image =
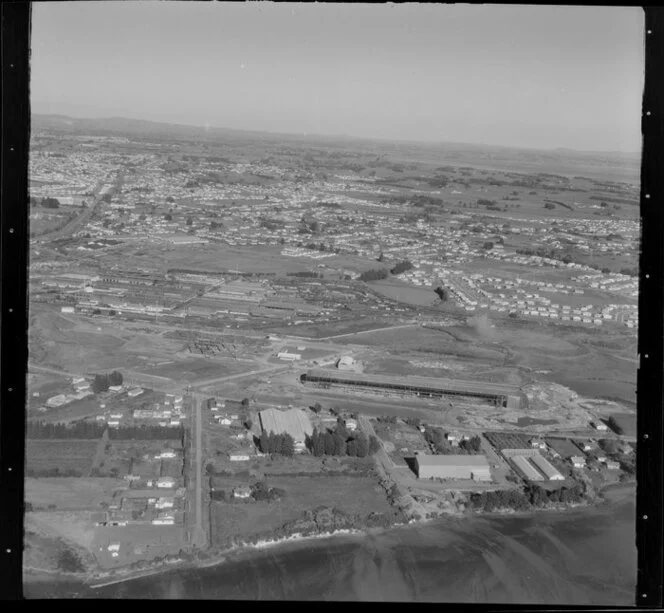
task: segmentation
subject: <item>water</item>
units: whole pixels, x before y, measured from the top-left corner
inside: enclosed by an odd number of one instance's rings
[[[540,513],[527,517],[510,516],[445,519],[425,525],[393,529],[376,535],[357,537],[352,536],[290,544],[259,552],[247,552],[235,560],[212,568],[171,572],[121,583],[94,590],[73,584],[25,586],[26,597],[165,598],[214,599],[365,600],[552,604],[633,605],[636,579],[635,510],[633,494],[619,488],[611,493],[618,500],[611,505],[562,513]]]

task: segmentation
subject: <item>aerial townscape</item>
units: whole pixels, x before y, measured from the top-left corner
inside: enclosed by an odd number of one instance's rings
[[[653,363],[638,336],[654,303],[640,291],[650,226],[641,215],[657,198],[642,176],[644,64],[644,49],[659,39],[645,36],[643,11],[637,8],[393,3],[68,2],[31,4],[29,126],[27,166],[27,352],[25,377],[25,463],[20,477],[23,528],[12,551],[25,599],[142,599],[479,603],[613,606],[656,603],[650,577],[637,571],[637,541],[656,523],[637,507],[637,470],[652,461],[637,431],[637,406]],[[639,478],[639,492],[657,495]]]
[[[173,567],[212,564],[230,553],[315,536],[364,533],[441,518],[572,509],[601,504],[606,486],[634,480],[638,236],[638,158],[626,156],[297,136],[190,127],[120,119],[95,120],[35,114],[32,127],[30,167],[30,342],[26,482],[25,573],[61,573],[99,586]]]

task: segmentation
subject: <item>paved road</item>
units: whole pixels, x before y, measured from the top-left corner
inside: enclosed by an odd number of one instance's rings
[[[194,468],[196,485],[194,502],[195,508],[195,527],[192,541],[195,547],[205,548],[207,544],[206,530],[203,525],[203,490],[202,486],[203,474],[203,452],[202,429],[202,400],[195,395],[192,395],[192,419],[194,423],[192,430],[192,445],[194,446],[195,460]]]

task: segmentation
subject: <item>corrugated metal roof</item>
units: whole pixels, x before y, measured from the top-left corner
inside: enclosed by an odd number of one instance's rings
[[[525,456],[515,456],[511,458],[511,459],[514,464],[522,473],[525,477],[533,481],[542,481],[544,480],[542,476],[528,460]]]
[[[484,455],[441,455],[419,454],[416,457],[417,461],[420,466],[467,466],[475,468],[482,467],[489,467],[488,461]]]
[[[313,369],[306,373],[308,377],[326,378],[337,381],[361,382],[419,387],[435,390],[486,394],[493,395],[507,395],[522,396],[518,387],[496,383],[490,383],[417,376],[402,376],[367,374],[356,373],[345,371],[341,372],[333,370]]]
[[[531,461],[540,469],[549,480],[555,477],[562,477],[561,473],[545,458],[539,454],[531,457]]]
[[[286,411],[282,411],[275,409],[267,409],[259,413],[262,429],[268,433],[272,431],[276,434],[287,432],[292,436],[295,441],[305,441],[305,435],[310,435],[314,432],[309,418],[306,413],[299,409],[293,409]]]

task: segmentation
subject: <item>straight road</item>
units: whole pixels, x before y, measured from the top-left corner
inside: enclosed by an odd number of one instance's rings
[[[196,484],[194,501],[195,511],[195,525],[192,542],[195,547],[203,549],[207,544],[206,531],[203,525],[203,493],[202,484],[203,474],[202,465],[203,461],[202,426],[202,402],[200,398],[192,394],[192,418],[194,422],[194,426],[192,429],[192,443],[194,447],[195,459],[194,467]]]

